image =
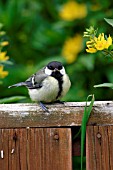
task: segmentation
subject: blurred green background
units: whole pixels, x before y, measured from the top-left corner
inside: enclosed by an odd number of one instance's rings
[[[47,0],[0,0],[0,23],[3,23],[4,29],[7,33],[3,38],[9,42],[9,46],[7,48],[7,53],[14,65],[5,65],[5,69],[9,72],[8,76],[1,80],[4,82],[0,85],[0,98],[15,96],[27,96],[27,99],[22,102],[30,102],[26,88],[24,87],[8,89],[8,86],[25,80],[31,75],[43,66],[47,64],[49,61],[56,60],[63,62],[64,66],[65,66],[71,80],[72,85],[70,90],[63,100],[68,101],[85,101],[89,94],[94,94],[97,101],[98,100],[112,100],[113,96],[113,91],[108,88],[100,88],[96,89],[92,86],[107,82],[113,82],[113,60],[110,58],[104,57],[102,53],[89,54],[85,52],[86,46],[85,41],[87,40],[83,38],[83,32],[92,25],[96,28],[98,28],[98,32],[102,33],[103,32],[108,35],[112,33],[113,28],[107,24],[104,20],[104,18],[113,18],[113,2],[109,0],[97,0],[93,1],[83,0],[74,1],[62,0],[53,0],[55,1]]]

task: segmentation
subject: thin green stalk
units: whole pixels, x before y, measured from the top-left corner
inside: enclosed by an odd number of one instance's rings
[[[85,107],[83,116],[82,120],[81,131],[81,170],[83,170],[83,161],[84,147],[86,132],[86,127],[90,114],[91,113],[95,98],[94,99],[94,95],[89,95],[87,98],[86,102],[86,106]],[[91,97],[91,101],[89,106],[87,106],[87,103],[90,97]]]

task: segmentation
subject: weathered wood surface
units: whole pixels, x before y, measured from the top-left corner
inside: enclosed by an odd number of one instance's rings
[[[29,129],[24,128],[20,128],[18,129],[0,129],[0,154],[2,150],[3,152],[3,156],[0,160],[0,170],[72,170],[72,158],[71,133],[71,129],[69,128],[27,128]]]
[[[113,170],[113,126],[89,126],[87,127],[86,142],[86,162],[87,170]]]
[[[0,104],[0,128],[27,127],[50,127],[75,126],[80,126],[84,110],[85,104],[85,102],[70,102],[68,103],[60,104],[46,105],[48,108],[50,113],[45,112],[40,108],[38,104]],[[89,120],[88,125],[113,125],[113,102],[111,101],[104,101],[100,102],[100,101],[94,103],[94,106]]]

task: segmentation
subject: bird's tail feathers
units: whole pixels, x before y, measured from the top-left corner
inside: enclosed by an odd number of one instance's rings
[[[26,83],[25,82],[22,82],[15,84],[8,87],[9,88],[22,86],[26,86]]]

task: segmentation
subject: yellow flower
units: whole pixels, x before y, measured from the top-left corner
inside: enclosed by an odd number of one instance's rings
[[[92,38],[91,40],[86,42],[86,44],[88,48],[88,49],[85,50],[90,53],[94,53],[99,50],[100,51],[105,50],[103,49],[108,49],[111,44],[112,46],[112,39],[110,35],[109,36],[106,41],[104,34],[105,33],[101,33],[101,34],[98,35],[100,36]]]
[[[1,44],[1,46],[5,46],[9,45],[9,42],[7,41],[3,41],[5,42],[1,42],[0,46]]]
[[[68,63],[71,63],[75,61],[79,52],[82,50],[82,43],[83,39],[81,35],[76,35],[76,36],[72,38],[68,38],[64,43],[62,50],[62,56],[66,59]]]
[[[88,52],[91,53],[96,53],[98,51],[94,48],[89,48],[85,50]]]
[[[4,66],[0,65],[0,78],[5,78],[8,74],[8,72],[7,71],[3,71],[3,67]]]
[[[94,46],[95,42],[94,39],[96,38],[97,39],[95,36],[93,40],[92,38],[91,40],[86,42],[87,48],[89,48],[85,50],[89,53],[93,53],[97,52],[96,48]]]
[[[72,0],[64,4],[62,8],[59,13],[59,15],[61,18],[62,19],[68,21],[73,21],[73,20],[86,17],[87,13],[87,8],[85,4],[79,4],[76,2]]]
[[[0,52],[0,61],[5,61],[9,59],[8,55],[7,57],[6,54],[8,52]]]
[[[109,34],[109,36],[106,41],[106,38],[105,40],[104,33],[100,33],[102,34],[99,34],[98,38],[93,39],[95,40],[95,47],[97,50],[101,50],[108,49],[108,48],[112,43],[112,38],[111,38]]]
[[[95,37],[95,41],[101,41],[105,40],[104,35],[104,33],[100,33],[102,34],[99,34],[98,38]]]
[[[106,45],[106,40],[101,40],[103,41],[97,41],[95,44],[95,48],[98,50],[104,50]]]
[[[112,39],[110,35],[109,36],[107,39],[106,45],[105,48],[108,49],[111,44],[112,46]]]
[[[87,46],[93,44],[94,42],[94,40],[92,38],[91,40],[86,42],[86,44]]]

